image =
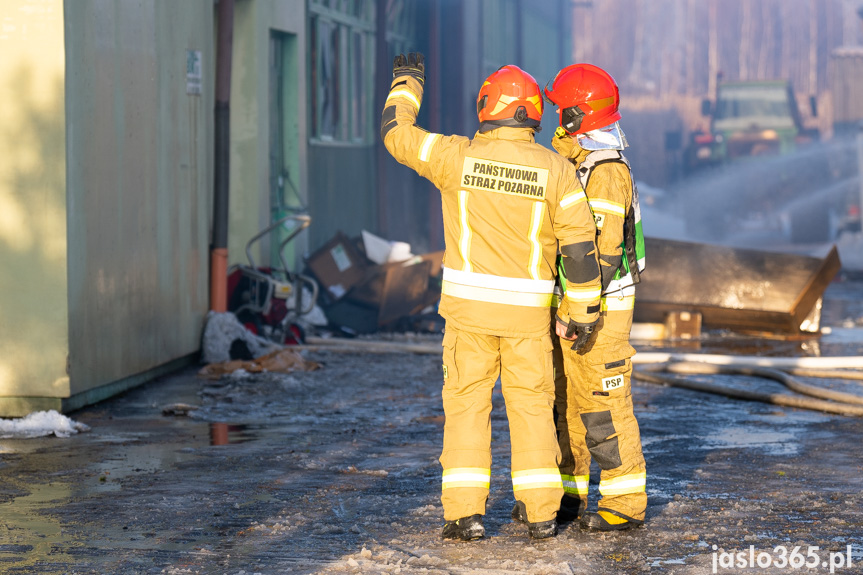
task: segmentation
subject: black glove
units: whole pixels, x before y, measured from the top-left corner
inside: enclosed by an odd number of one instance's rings
[[[595,328],[596,322],[588,324],[578,323],[571,320],[567,324],[560,320],[560,318],[556,318],[559,323],[566,327],[566,331],[565,338],[569,340],[574,337],[574,339],[571,348],[573,351],[577,351],[583,347],[590,338]]]
[[[424,84],[425,74],[424,61],[424,57],[422,53],[409,53],[406,58],[404,54],[399,54],[394,58],[393,67],[393,78],[408,75],[412,76],[418,80],[421,84]]]

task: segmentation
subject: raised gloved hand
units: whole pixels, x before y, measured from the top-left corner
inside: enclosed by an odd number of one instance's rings
[[[556,130],[552,139],[552,146],[558,153],[567,158],[572,159],[576,158],[581,151],[574,137],[566,133],[566,132],[562,127],[558,127]]]
[[[393,67],[393,78],[408,75],[412,76],[418,80],[421,84],[424,84],[425,74],[424,61],[424,57],[422,53],[408,53],[407,57],[403,54],[399,54],[394,58]]]
[[[583,347],[591,337],[597,322],[587,324],[575,322],[571,320],[567,322],[562,321],[559,317],[556,317],[556,333],[562,338],[568,340],[573,341],[571,349],[577,351]]]

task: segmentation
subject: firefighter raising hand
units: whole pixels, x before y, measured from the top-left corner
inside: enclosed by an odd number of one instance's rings
[[[555,261],[559,250],[563,253],[570,321],[589,326],[599,318],[601,286],[593,217],[570,160],[534,142],[543,112],[542,94],[533,77],[514,65],[502,66],[482,83],[475,103],[480,128],[473,138],[429,132],[415,125],[422,102],[425,76],[422,54],[395,57],[391,87],[382,112],[381,136],[388,151],[399,162],[433,183],[441,192],[445,245],[440,312],[447,322],[442,343],[443,382],[441,398],[445,414],[442,454],[441,498],[444,514],[443,538],[468,541],[484,537],[483,519],[492,479],[491,430],[492,392],[499,376],[510,425],[512,486],[519,513],[513,517],[526,524],[529,537],[542,540],[558,533],[555,517],[565,490],[557,465],[560,456],[553,418],[554,394],[550,307],[555,298]]]
[[[420,83],[424,83],[425,76],[424,65],[424,57],[422,53],[409,53],[406,58],[404,54],[399,54],[394,58],[393,69],[393,79],[397,78],[401,76],[410,75],[417,79]]]

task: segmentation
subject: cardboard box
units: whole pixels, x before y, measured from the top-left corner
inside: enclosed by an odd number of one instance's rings
[[[431,262],[420,259],[420,262],[396,263],[367,267],[365,280],[357,285],[347,296],[349,300],[364,305],[376,307],[379,311],[378,324],[383,326],[404,316],[410,315],[426,301],[428,292]]]
[[[350,239],[339,231],[333,238],[308,258],[306,263],[308,267],[318,281],[322,290],[326,290],[327,294],[332,300],[337,301],[343,297],[354,287],[365,280],[369,262]]]
[[[371,333],[371,322],[375,328],[387,326],[405,317],[421,313],[425,309],[439,301],[442,270],[443,251],[414,256],[405,261],[377,265],[369,258],[362,238],[349,238],[340,232],[308,258],[306,263],[309,271],[319,282],[323,297],[319,300],[330,322],[350,329],[358,333]],[[395,243],[380,239],[388,245]]]

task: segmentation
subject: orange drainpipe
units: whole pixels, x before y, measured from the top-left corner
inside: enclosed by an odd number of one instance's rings
[[[217,312],[227,312],[228,297],[227,290],[229,173],[230,134],[229,130],[230,110],[229,106],[230,96],[234,0],[218,0],[216,51],[215,152],[213,220],[210,266],[210,310]]]

